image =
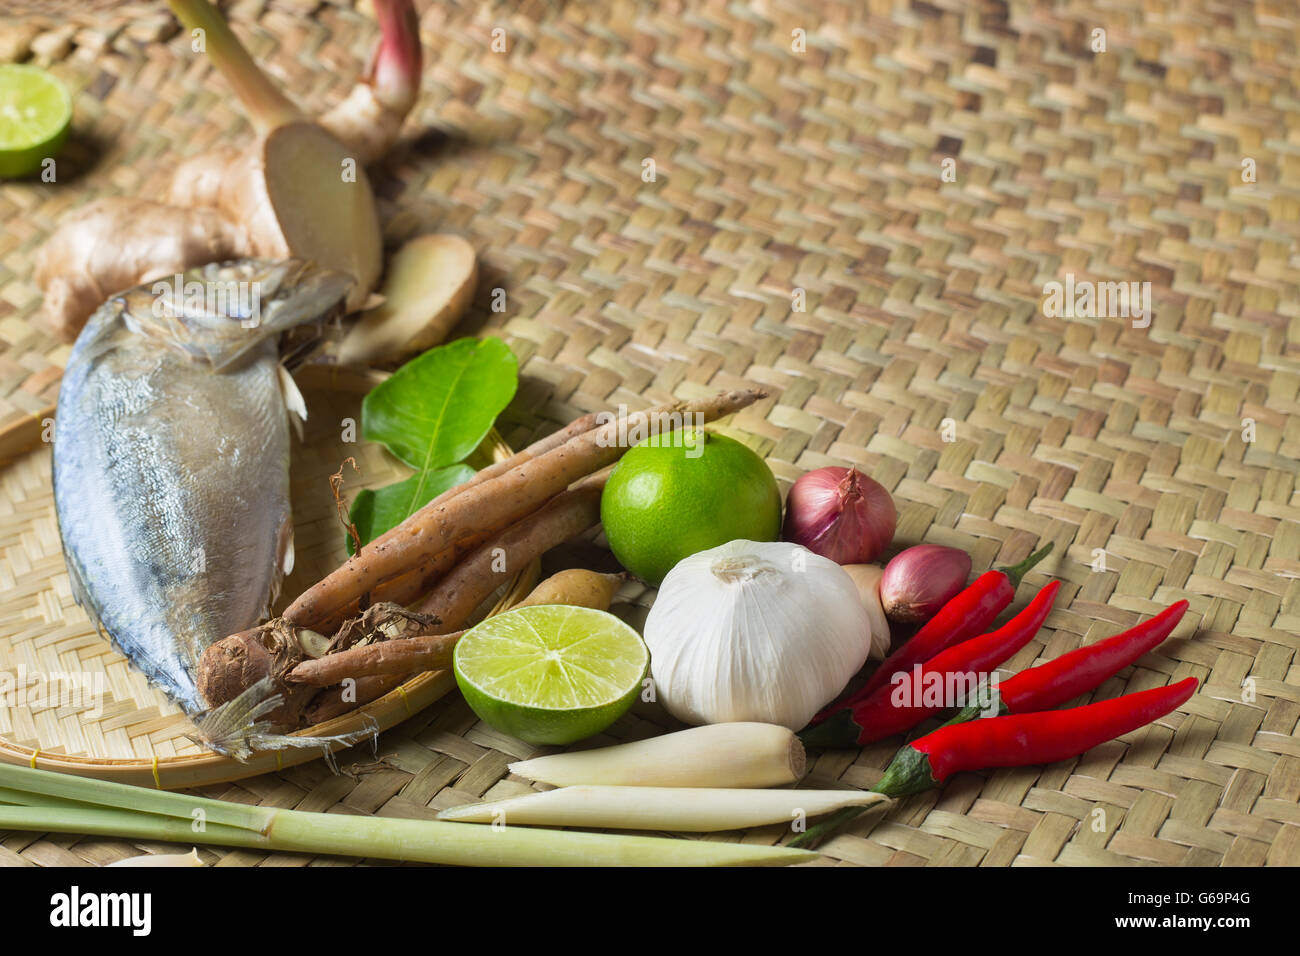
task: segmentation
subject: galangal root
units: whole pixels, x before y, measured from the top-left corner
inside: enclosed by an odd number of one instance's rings
[[[534,513],[511,525],[473,550],[444,577],[417,607],[420,612],[445,622],[460,622],[466,620],[478,606],[516,571],[551,548],[597,525],[600,520],[600,500],[607,475],[601,474],[591,476],[553,498]],[[443,630],[451,630],[453,625],[441,624]]]
[[[456,544],[484,530],[503,528],[533,511],[583,477],[615,463],[627,449],[619,444],[620,422],[611,420],[463,491],[438,497],[393,529],[376,538],[335,571],[300,595],[284,612],[285,619],[297,626],[318,629],[341,609]],[[623,429],[645,428],[657,416],[676,414],[708,422],[741,410],[767,394],[757,389],[721,392],[706,399],[669,403],[644,412],[629,413]]]
[[[348,619],[361,613],[363,598],[368,603],[389,602],[401,605],[408,605],[420,598],[467,553],[491,536],[492,531],[484,531],[460,541],[452,547],[416,563],[413,567],[317,617],[308,626],[301,617],[295,623],[325,633],[333,633]],[[580,417],[563,428],[535,442],[504,460],[485,467],[465,482],[446,491],[433,499],[423,510],[439,507],[451,499],[538,457],[596,426],[599,417],[594,413]]]
[[[230,84],[253,122],[255,137],[244,149],[225,146],[178,163],[165,202],[137,199],[101,200],[73,213],[47,241],[37,256],[36,277],[44,292],[46,322],[64,341],[72,341],[96,307],[117,291],[214,261],[244,256],[305,259],[352,276],[356,284],[348,299],[349,311],[364,305],[382,272],[382,242],[374,197],[363,166],[388,150],[417,97],[421,65],[418,25],[411,0],[373,0],[382,35],[365,76],[350,95],[316,123],[310,120],[253,61],[218,12],[205,0],[168,0],[173,10],[189,31],[203,30],[207,55]]]
[[[367,642],[406,638],[428,631],[437,624],[437,619],[390,604],[374,604],[364,613],[348,621],[332,639],[308,629],[294,627],[280,618],[225,638],[207,647],[201,657],[196,681],[200,692],[212,708],[227,703],[264,678],[271,678],[285,701],[267,717],[275,725],[292,725],[315,692],[289,683],[287,676],[300,662],[317,658]]]
[[[443,634],[431,634],[382,641],[302,661],[286,674],[287,683],[326,687],[341,683],[344,679],[389,674],[401,675],[447,668],[450,664],[455,646],[465,629]],[[623,579],[620,574],[606,574],[580,569],[568,569],[543,580],[516,607],[547,604],[559,604],[607,610]]]
[[[281,617],[250,632],[233,635],[207,648],[199,665],[199,686],[212,707],[227,702],[268,676],[284,699],[274,721],[281,726],[315,724],[383,695],[414,674],[447,667],[457,639],[487,599],[515,572],[554,546],[599,525],[599,502],[607,470],[627,449],[619,443],[619,423],[589,414],[446,492],[370,543],[294,601]],[[542,582],[523,603],[560,603],[607,609],[620,577],[572,570]],[[733,413],[767,395],[759,389],[720,392],[705,399],[670,403],[629,415],[622,428],[649,426],[661,415],[697,416],[707,422]]]
[[[339,365],[365,365],[378,361],[398,361],[422,352],[445,339],[473,297],[478,275],[477,256],[469,242],[460,236],[436,234],[419,235],[405,243],[390,259],[381,291],[383,302],[361,314],[339,344],[336,356]]]
[[[179,208],[141,198],[102,198],[80,208],[53,233],[37,254],[35,279],[44,291],[44,314],[52,330],[64,341],[74,341],[90,314],[113,293],[145,283],[173,277],[198,264],[235,258],[246,248],[247,238],[242,228],[215,209],[205,207]]]
[[[285,727],[317,723],[379,697],[414,674],[450,667],[453,650],[464,629],[438,634],[438,618],[408,611],[391,604],[375,604],[359,617],[349,620],[332,641],[306,629],[292,627],[279,617],[257,628],[226,638],[206,650],[200,666],[200,688],[212,705],[224,703],[268,676],[284,702],[266,716],[272,724]],[[624,576],[571,568],[541,581],[519,605],[564,604],[607,610]],[[548,538],[535,538],[538,553],[549,548]],[[530,552],[517,552],[516,560],[531,561]],[[583,530],[596,524],[597,516]]]

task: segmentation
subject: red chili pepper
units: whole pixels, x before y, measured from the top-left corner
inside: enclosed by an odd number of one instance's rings
[[[881,687],[887,685],[895,673],[911,671],[915,664],[922,664],[944,650],[983,632],[1012,601],[1021,578],[1053,549],[1050,543],[1016,565],[1008,568],[986,572],[968,587],[953,598],[907,642],[881,664],[864,686],[844,701],[834,704],[813,718],[813,724],[868,697]]]
[[[1052,581],[1039,592],[1026,608],[998,630],[968,640],[942,651],[923,665],[917,663],[910,674],[902,675],[847,710],[841,710],[830,719],[800,734],[806,745],[826,747],[864,745],[907,730],[931,716],[965,702],[940,699],[928,704],[913,700],[938,681],[939,687],[946,687],[950,677],[972,675],[969,692],[976,691],[980,675],[991,671],[1026,645],[1038,631],[1051,610],[1060,585],[1060,581]],[[904,700],[896,700],[901,689]]]
[[[1178,683],[1077,708],[998,717],[961,724],[949,724],[899,749],[879,783],[871,790],[894,797],[923,792],[941,784],[954,773],[986,767],[1004,767],[1053,762],[1077,756],[1101,743],[1137,729],[1175,710],[1193,696],[1198,681],[1193,677]],[[849,806],[810,828],[789,845],[797,847],[813,847],[868,808]]]
[[[955,773],[973,769],[1044,764],[1073,758],[1102,743],[1131,732],[1170,713],[1191,698],[1197,686],[1197,678],[1188,678],[1176,684],[1131,694],[1076,708],[996,717],[967,723],[947,725],[901,748],[875,790],[894,796],[919,792],[941,784]]]
[[[1159,645],[1174,629],[1189,606],[1186,601],[1178,601],[1153,618],[1108,639],[1070,652],[1052,661],[1021,673],[1003,683],[1000,689],[999,712],[1023,714],[1038,710],[1047,710],[1094,688]],[[866,808],[854,807],[839,811],[810,829],[791,845],[814,847],[844,824],[860,815]],[[904,776],[904,769],[920,762],[919,752],[906,745],[898,752],[890,766],[898,779]],[[982,707],[968,706],[949,721],[944,728],[969,721],[982,714]],[[884,779],[875,789],[898,796],[887,787],[896,786]]]
[[[1094,688],[1162,643],[1177,625],[1189,606],[1187,600],[1180,600],[1154,617],[1110,638],[1073,650],[1051,661],[1024,671],[1002,682],[999,691],[1002,713],[1018,714],[1052,709]]]

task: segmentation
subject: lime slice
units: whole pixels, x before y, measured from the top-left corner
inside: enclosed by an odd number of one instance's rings
[[[66,88],[52,75],[39,67],[23,64],[0,64],[0,178],[16,178],[33,174],[41,169],[42,162],[60,149],[67,137],[72,117],[72,100]]]
[[[480,718],[502,732],[533,744],[567,744],[601,732],[629,709],[648,671],[649,651],[636,631],[613,615],[603,611],[564,605],[538,605],[518,608],[483,621],[457,641],[453,661],[454,675],[469,705]]]

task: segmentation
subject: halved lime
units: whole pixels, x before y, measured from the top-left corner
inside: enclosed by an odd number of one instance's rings
[[[16,178],[33,174],[41,169],[42,162],[60,149],[67,137],[72,117],[72,100],[66,88],[53,75],[38,67],[25,64],[0,64],[0,178]]]
[[[600,610],[562,605],[539,605],[518,608],[488,619],[474,627],[457,642],[452,663],[456,679],[469,705],[480,718],[502,732],[533,744],[564,745],[599,733],[625,713],[639,692],[649,666],[649,650],[635,630],[613,615]]]

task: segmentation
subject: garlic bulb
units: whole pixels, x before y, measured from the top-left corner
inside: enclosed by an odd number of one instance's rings
[[[644,636],[651,653],[651,671],[657,697],[675,718],[691,724],[748,721],[768,722],[799,730],[838,693],[866,661],[871,644],[871,623],[852,579],[837,563],[792,543],[737,540],[683,559],[666,575],[646,622]]]

